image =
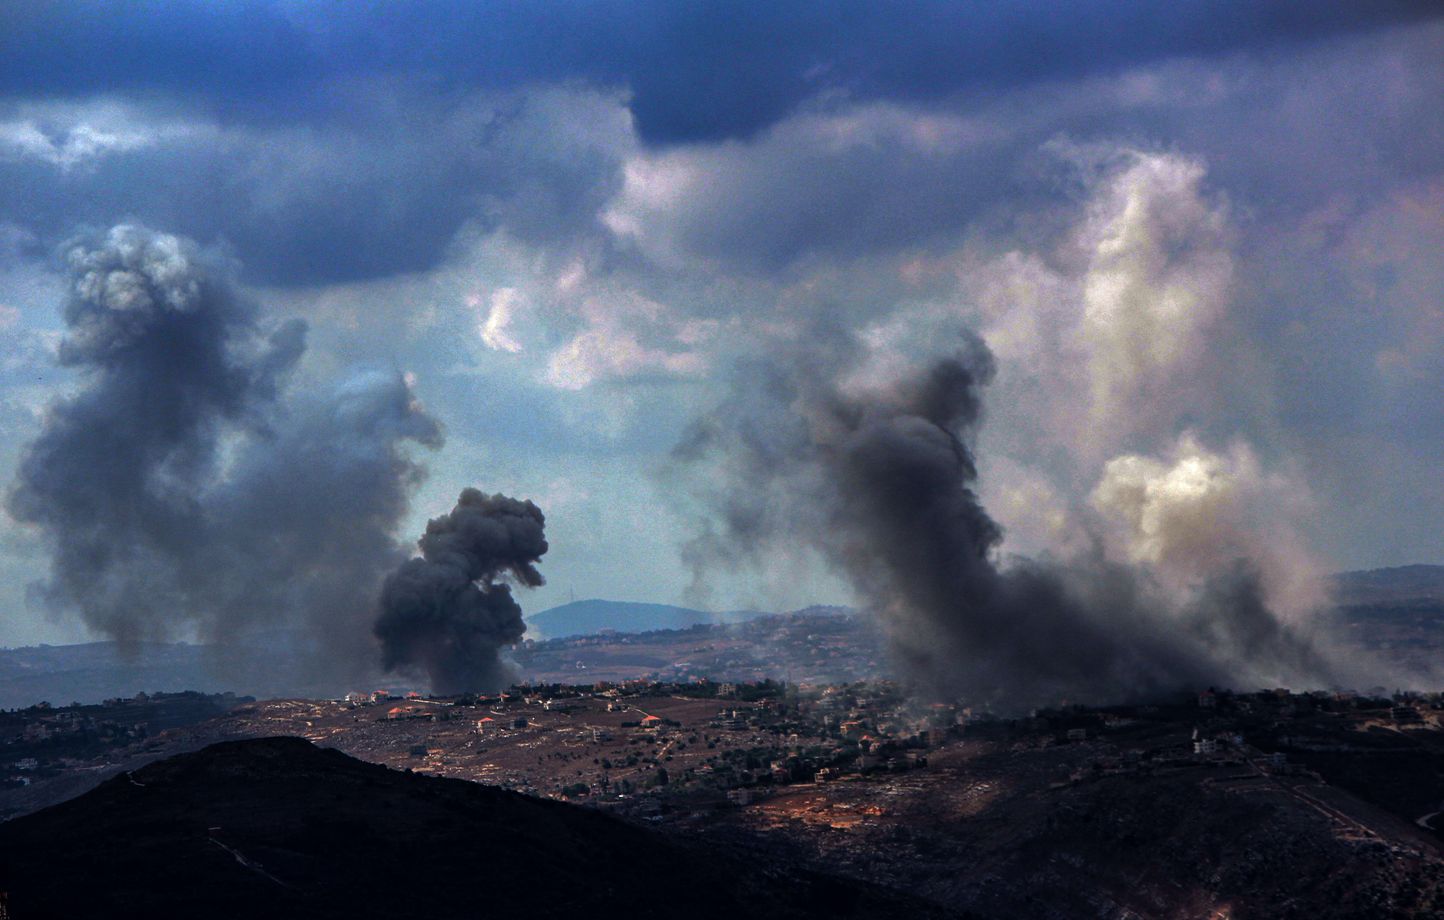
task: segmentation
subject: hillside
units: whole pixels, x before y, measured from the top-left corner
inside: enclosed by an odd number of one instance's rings
[[[1334,597],[1340,605],[1363,605],[1408,602],[1436,601],[1444,604],[1444,565],[1417,565],[1345,572],[1333,576]]]
[[[222,743],[115,777],[83,796],[0,826],[0,887],[10,892],[10,913],[31,920],[104,916],[108,918],[304,916],[310,918],[617,916],[666,918],[937,917],[914,901],[867,886],[685,844],[588,809],[529,797],[468,782],[427,777],[368,764],[295,738],[272,738]]]
[[[256,639],[253,646],[224,650],[219,647],[176,643],[142,643],[125,653],[115,641],[0,649],[0,708],[21,708],[44,700],[60,706],[75,701],[94,703],[113,697],[129,698],[139,692],[194,690],[235,693],[262,697],[335,695],[346,690],[321,681],[298,680],[296,675],[304,672],[305,662],[286,651],[286,643],[279,639],[262,648]]]
[[[639,633],[660,630],[678,630],[701,624],[739,622],[765,614],[754,611],[736,611],[717,613],[670,605],[637,602],[591,599],[572,602],[542,611],[528,617],[528,637],[553,639],[595,634],[607,630],[622,633]]]
[[[1401,673],[1435,674],[1444,651],[1444,565],[1411,565],[1399,567],[1341,573],[1333,577],[1332,592],[1336,605],[1332,615],[1339,635],[1345,643],[1380,656],[1401,666]],[[1437,679],[1426,679],[1425,686],[1437,685]]]
[[[268,916],[320,916],[362,902],[407,918],[469,915],[455,897],[472,897],[471,916],[847,916],[835,898],[857,898],[854,916],[898,916],[869,884],[927,899],[937,908],[992,917],[1284,918],[1435,917],[1444,915],[1444,845],[1436,822],[1444,768],[1444,699],[1254,692],[1136,706],[1061,707],[1018,721],[971,717],[966,707],[919,705],[888,681],[806,689],[756,686],[723,701],[712,687],[688,683],[633,686],[603,696],[586,687],[538,688],[501,698],[398,702],[262,701],[154,738],[155,765],[128,763],[92,796],[0,825],[0,886],[17,885],[14,916],[114,916],[89,888],[168,907],[153,916],[217,916],[210,903],[176,887],[182,874],[253,907],[272,897]],[[19,903],[25,886],[77,878],[88,883],[69,903]],[[392,771],[273,736],[298,734]],[[785,890],[775,907],[754,909],[775,887]],[[251,747],[215,743],[240,737],[263,739]],[[860,886],[850,894],[833,886],[838,875]],[[498,786],[556,799],[517,798]]]

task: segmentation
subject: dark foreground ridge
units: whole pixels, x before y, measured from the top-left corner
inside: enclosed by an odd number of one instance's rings
[[[99,917],[113,918],[290,916],[314,918],[613,916],[671,918],[936,917],[916,901],[862,885],[729,852],[702,850],[593,811],[462,781],[427,777],[365,763],[297,738],[274,737],[221,743],[116,777],[78,798],[0,826],[0,882],[9,893],[10,915],[23,919]]]

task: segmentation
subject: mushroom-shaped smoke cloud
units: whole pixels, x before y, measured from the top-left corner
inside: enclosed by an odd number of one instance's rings
[[[526,631],[520,608],[503,578],[508,576],[523,586],[536,587],[545,582],[535,565],[547,551],[543,513],[534,503],[465,488],[452,512],[431,520],[419,542],[422,556],[408,560],[387,578],[381,591],[381,612],[374,629],[383,646],[385,667],[389,670],[420,665],[429,675],[434,693],[454,693],[495,689],[509,682],[509,671],[500,658],[500,649],[519,640]]]

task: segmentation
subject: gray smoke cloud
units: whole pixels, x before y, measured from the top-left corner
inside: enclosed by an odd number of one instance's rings
[[[383,645],[384,665],[388,670],[420,667],[429,675],[433,692],[449,694],[499,689],[514,680],[500,656],[501,648],[519,641],[527,628],[505,577],[527,588],[545,584],[536,565],[549,548],[544,536],[545,516],[534,503],[466,488],[451,512],[431,520],[418,543],[422,556],[408,560],[386,578],[381,594],[381,611],[373,629]]]
[[[801,352],[744,368],[724,403],[694,425],[674,454],[674,472],[711,514],[684,554],[701,576],[714,567],[766,562],[767,555],[808,546],[845,577],[880,619],[897,662],[921,690],[1014,708],[1059,700],[1102,701],[1147,697],[1178,688],[1216,684],[1248,687],[1283,681],[1327,686],[1339,677],[1329,656],[1273,614],[1264,603],[1257,569],[1244,559],[1209,577],[1183,602],[1157,585],[1143,569],[1112,563],[1099,551],[1065,562],[998,559],[1003,533],[974,493],[978,473],[970,446],[982,417],[982,391],[994,374],[993,356],[979,338],[965,337],[956,353],[882,383],[857,383],[858,350],[840,337],[822,337]]]
[[[50,574],[37,593],[54,607],[77,611],[93,629],[127,644],[189,636],[235,649],[239,639],[281,641],[307,681],[361,675],[374,668],[375,647],[367,625],[383,575],[406,556],[392,536],[424,471],[407,455],[406,444],[438,447],[443,435],[399,373],[364,374],[293,397],[287,381],[305,351],[306,324],[293,320],[265,333],[256,305],[237,291],[230,266],[185,240],[126,224],[70,245],[65,255],[70,275],[59,360],[82,374],[78,392],[51,405],[42,433],[25,449],[6,507],[16,519],[36,526],[51,547]]]

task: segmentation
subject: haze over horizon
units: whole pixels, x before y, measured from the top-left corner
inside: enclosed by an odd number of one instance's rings
[[[476,572],[530,572],[515,600],[532,613],[578,595],[732,609],[850,603],[935,608],[1018,591],[1016,555],[1060,565],[1062,592],[1119,605],[1116,572],[1143,573],[1128,597],[1193,619],[1226,579],[1290,629],[1319,598],[1319,574],[1444,560],[1444,306],[1444,15],[1426,3],[1071,5],[848,4],[771,10],[646,3],[537,8],[421,1],[393,15],[345,4],[246,2],[219,6],[177,1],[96,11],[88,4],[9,6],[0,40],[0,435],[0,646],[115,637],[224,637],[279,617],[365,653],[378,585],[465,488],[536,504],[532,546],[477,549]],[[891,557],[909,500],[868,466],[881,456],[969,491],[944,546],[989,558],[976,583],[928,582],[925,547]],[[935,623],[897,614],[895,641],[930,645]],[[951,365],[967,378],[935,399],[919,380]],[[129,455],[96,433],[112,422],[141,446]],[[517,629],[507,611],[480,656]]]

